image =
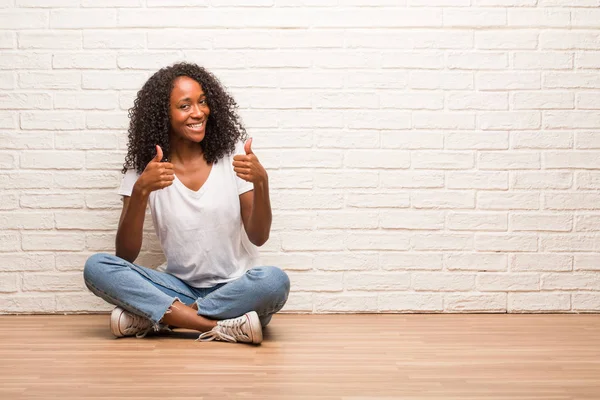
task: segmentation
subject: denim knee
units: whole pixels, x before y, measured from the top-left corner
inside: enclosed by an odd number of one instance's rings
[[[98,282],[102,276],[106,274],[106,267],[107,266],[103,265],[107,258],[108,257],[112,257],[112,255],[104,253],[98,253],[89,257],[86,262],[83,270],[84,280],[86,284],[91,283],[93,284]]]
[[[260,288],[265,297],[266,300],[273,304],[277,304],[283,306],[288,297],[290,289],[290,280],[287,274],[279,268],[274,266],[264,266],[255,268],[249,271],[258,278]]]

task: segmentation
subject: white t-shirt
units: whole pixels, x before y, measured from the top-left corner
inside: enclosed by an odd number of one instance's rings
[[[165,271],[181,279],[193,287],[203,288],[234,280],[242,276],[246,270],[255,267],[258,262],[258,252],[256,247],[249,241],[242,222],[239,195],[253,189],[252,183],[244,181],[235,174],[232,164],[234,155],[224,157],[214,164],[206,181],[197,192],[186,187],[177,177],[170,186],[150,193],[148,202],[150,207],[156,233],[167,260]],[[134,169],[129,169],[124,176],[118,193],[124,196],[130,196],[139,175]],[[238,144],[234,154],[244,154],[243,144]]]

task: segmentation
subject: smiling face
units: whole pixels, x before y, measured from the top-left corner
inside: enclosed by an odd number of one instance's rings
[[[175,136],[179,139],[187,140],[198,143],[204,139],[207,120],[210,112],[207,102],[206,96],[200,84],[192,78],[185,76],[180,76],[174,82],[170,97],[169,111],[171,122],[171,135]]]

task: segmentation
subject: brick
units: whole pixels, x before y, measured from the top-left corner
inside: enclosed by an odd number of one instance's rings
[[[513,56],[513,65],[515,69],[534,70],[554,70],[573,69],[573,56],[571,53],[551,52],[542,52],[536,51],[534,52],[515,52]]]
[[[330,190],[315,190],[307,192],[305,191],[285,191],[281,190],[271,194],[272,198],[272,204],[274,209],[287,210],[323,209],[341,209],[344,203],[344,198],[343,194],[333,192]]]
[[[446,187],[449,189],[475,189],[498,190],[508,190],[508,173],[496,172],[485,172],[446,172],[447,180]]]
[[[50,194],[39,194],[23,193],[20,197],[20,207],[25,208],[45,209],[52,208],[83,208],[84,203],[83,198],[83,193],[72,193]]]
[[[128,53],[120,54],[117,58],[117,64],[120,69],[148,69],[155,70],[182,60],[181,55],[177,52],[146,52],[140,53]]]
[[[118,71],[120,72],[109,71],[111,72],[83,72],[81,88],[86,89],[121,90],[133,89],[139,90],[142,86],[146,79],[146,73],[140,72]]]
[[[344,288],[350,291],[355,290],[366,291],[396,291],[409,289],[411,282],[411,275],[407,272],[392,272],[388,271],[384,272],[346,272],[344,275]]]
[[[508,9],[508,26],[527,28],[537,27],[569,27],[571,17],[568,9],[544,9],[536,8],[526,9],[521,8],[517,9]]]
[[[35,172],[11,172],[7,174],[0,174],[0,185],[5,189],[48,189],[52,187],[52,174],[37,171]]]
[[[422,149],[442,149],[443,145],[444,135],[441,133],[437,133],[419,132],[418,136],[411,132],[381,132],[381,147],[386,148]]]
[[[574,270],[579,271],[600,271],[600,260],[596,254],[574,254]]]
[[[236,100],[241,107],[245,107],[263,109],[311,109],[313,102],[311,96],[307,96],[308,92],[302,91],[288,91],[284,94],[275,90],[252,90],[250,91],[237,91],[236,96]],[[352,106],[344,105],[339,102],[335,102],[323,108],[353,108]],[[354,100],[348,98],[349,103]]]
[[[530,110],[541,109],[574,109],[574,97],[573,93],[565,92],[555,92],[543,91],[543,93],[537,92],[516,92],[513,96],[513,105],[514,109]]]
[[[545,196],[545,200],[544,204],[546,209],[563,210],[593,210],[598,209],[598,201],[600,201],[600,194],[596,193],[547,193]]]
[[[473,239],[471,234],[459,234],[449,233],[447,234],[431,233],[425,234],[413,234],[411,237],[411,248],[415,250],[471,250],[473,247]]]
[[[12,211],[10,212],[0,212],[0,229],[9,230],[13,230],[17,229],[22,230],[51,229],[54,228],[54,217],[52,213],[48,212],[16,212]]]
[[[372,311],[377,311],[378,307],[377,300],[377,294],[372,294],[344,293],[342,294],[315,294],[314,301],[314,311],[318,313],[329,312],[354,312],[359,309],[365,312]]]
[[[19,294],[10,296],[5,298],[0,296],[0,312],[5,313],[44,313],[55,312],[56,310],[55,295],[47,295],[23,294],[19,293]]]
[[[489,170],[536,169],[540,169],[540,154],[535,152],[513,152],[506,151],[502,152],[480,152],[478,162],[479,168],[484,170],[489,169]]]
[[[437,293],[384,293],[379,295],[378,300],[378,310],[384,312],[441,312],[443,309],[443,298],[441,294]]]
[[[316,108],[335,109],[351,109],[378,108],[379,104],[379,96],[374,93],[317,93],[311,96],[312,99],[306,98],[298,93],[291,93],[288,95],[278,94],[265,96],[255,103],[251,104],[255,107],[259,107],[272,108],[311,108],[311,102]],[[392,100],[386,99],[385,104],[382,108],[399,108]],[[284,102],[284,107],[280,103]]]
[[[558,152],[544,152],[543,157],[545,168],[550,169],[578,168],[583,169],[597,169],[599,165],[598,154],[593,151],[560,151]]]
[[[0,252],[12,252],[21,250],[21,237],[18,232],[10,232],[8,233],[0,233]]]
[[[111,311],[115,305],[107,303],[107,302],[89,292],[81,292],[75,294],[57,293],[56,298],[56,312],[63,312],[76,313],[83,312],[106,312]]]
[[[438,209],[450,209],[454,208],[461,209],[467,209],[474,208],[475,204],[475,196],[473,192],[469,191],[451,191],[435,193],[435,195],[431,192],[411,192],[411,203],[414,208],[421,209],[433,208]]]
[[[386,52],[382,54],[382,59],[381,64],[383,68],[400,68],[417,69],[421,70],[426,69],[443,69],[445,64],[444,59],[444,53],[436,51],[421,52],[419,51],[412,51],[410,52]],[[358,54],[361,58],[365,58],[373,60],[376,57]],[[367,65],[365,66],[358,66],[365,68],[376,68],[378,65]]]
[[[571,271],[573,268],[573,255],[564,254],[536,253],[534,254],[516,254],[510,255],[510,265],[511,271],[520,272],[551,271]]]
[[[33,53],[21,51],[17,53],[18,52],[3,51],[3,54],[0,60],[0,70],[12,70],[16,71],[23,70],[42,70],[51,68],[51,54],[46,53],[32,52]],[[23,75],[30,75],[32,74],[40,79],[41,83],[44,83],[45,79],[42,79],[53,73],[43,72],[32,72],[24,73],[22,72],[18,74],[20,82]],[[45,87],[35,86],[31,87],[35,89],[40,89]]]
[[[344,156],[344,167],[353,168],[372,168],[383,169],[394,168],[405,169],[410,166],[410,154],[407,152],[400,152],[396,150],[348,150]]]
[[[390,48],[392,42],[394,49],[464,49],[473,47],[473,36],[472,32],[447,29],[438,29],[434,30],[420,29],[416,35],[412,32],[394,31],[396,30],[380,31],[369,30],[360,32],[351,30],[344,32],[344,35],[348,48]],[[327,36],[332,35],[328,29]]]
[[[380,260],[381,268],[385,270],[441,270],[443,257],[441,253],[423,252],[382,252],[380,255]]]
[[[411,89],[429,89],[433,90],[437,89],[448,90],[469,90],[474,88],[474,78],[472,72],[464,72],[452,71],[448,72],[442,71],[412,71],[410,75],[409,85]]]
[[[368,229],[377,228],[378,226],[379,213],[371,211],[329,211],[325,212],[319,212],[316,221],[316,229]]]
[[[541,232],[545,231],[562,232],[566,232],[571,231],[573,224],[573,220],[572,216],[568,215],[540,214],[522,214],[516,213],[510,215],[510,225],[512,231],[526,231]]]
[[[26,89],[77,89],[81,87],[81,76],[79,72],[56,72],[21,72],[18,74],[19,86]]]
[[[545,30],[540,33],[539,42],[540,49],[567,50],[575,49],[592,50],[600,50],[600,34],[596,31],[574,30],[572,31],[556,29],[558,30]]]
[[[146,45],[146,35],[144,32],[134,31],[127,31],[121,30],[117,31],[107,30],[102,31],[85,29],[83,32],[83,47],[86,49],[143,49]]]
[[[410,244],[410,240],[408,235],[404,233],[394,232],[368,231],[357,232],[352,232],[348,233],[344,247],[350,250],[408,250]],[[343,236],[338,234],[337,236]]]
[[[48,27],[48,13],[44,10],[28,10],[6,9],[4,10],[0,10],[0,25],[4,29],[8,30],[15,29],[21,30],[28,29],[43,29]]]
[[[282,231],[297,230],[311,230],[315,228],[316,222],[316,212],[308,212],[280,212],[276,214],[273,219],[274,230]]]
[[[600,10],[596,9],[573,9],[571,12],[571,23],[573,27],[582,28],[600,28]]]
[[[478,251],[495,251],[518,252],[537,251],[538,249],[537,237],[536,236],[513,234],[477,234],[475,237],[475,249]]]
[[[289,189],[309,189],[313,187],[313,177],[314,173],[310,171],[296,170],[274,170],[269,172],[269,184],[271,188],[276,189],[286,188]],[[122,155],[120,159],[125,159]]]
[[[0,293],[13,293],[19,291],[19,274],[15,273],[0,273]]]
[[[4,31],[5,32],[0,32],[0,49],[14,49],[16,46],[16,35],[14,32]]]
[[[143,7],[143,0],[106,0],[101,3],[101,7],[108,7],[106,8],[115,7]],[[82,0],[81,7],[90,7],[97,8],[99,5],[97,1],[93,0]]]
[[[582,235],[555,235],[541,238],[541,249],[548,252],[597,252],[600,247],[597,242],[597,237],[590,235]]]
[[[600,310],[600,296],[597,291],[590,293],[574,293],[572,297],[572,307],[574,311],[589,311],[596,312]]]
[[[15,75],[12,71],[6,71],[4,72],[0,71],[0,89],[11,89],[15,88],[16,84]]]
[[[129,125],[129,119],[126,112],[95,112],[86,116],[86,127],[89,129],[97,129],[101,130],[105,129],[116,130],[126,130]]]
[[[121,177],[119,173],[99,172],[55,172],[53,175],[54,185],[59,188],[70,189],[98,189],[109,188],[114,189],[119,187]]]
[[[8,193],[3,193],[1,194],[0,195],[0,210],[13,210],[19,207],[19,201],[18,194],[14,193],[6,194]]]
[[[480,90],[490,90],[501,91],[512,90],[541,89],[541,78],[540,73],[536,72],[479,72],[476,77],[476,87]]]
[[[525,172],[515,171],[511,177],[511,188],[522,189],[568,189],[572,187],[573,183],[573,174],[569,172]]]
[[[485,132],[449,132],[445,138],[445,144],[447,149],[456,150],[473,149],[482,150],[503,149],[507,149],[509,141],[507,132],[497,132],[487,131]]]
[[[53,8],[58,7],[62,8],[65,7],[79,7],[80,3],[80,0],[16,0],[17,7],[45,8]]]
[[[324,131],[322,132],[316,132],[314,138],[316,146],[320,148],[379,148],[380,139],[378,131],[343,132],[344,140],[339,140],[340,136],[339,132],[330,132]],[[266,146],[276,146],[285,148],[289,146],[298,147],[310,147],[311,143],[310,138],[307,134],[291,137],[286,146],[282,140],[278,141],[268,133],[267,135],[261,135],[264,141]]]
[[[453,9],[449,8],[444,10],[444,18],[443,22],[444,26],[453,27],[471,27],[475,28],[486,27],[499,27],[507,25],[507,14],[506,10],[496,9],[474,8],[476,9]]]
[[[489,30],[485,31],[475,31],[475,47],[478,49],[490,50],[503,49],[536,49],[538,42],[538,31],[532,30],[514,30],[510,31],[504,30]]]
[[[483,92],[463,93],[457,92],[459,93],[448,93],[447,98],[448,109],[453,110],[508,110],[508,93],[493,93]]]
[[[71,229],[94,230],[113,230],[117,227],[119,220],[120,210],[116,210],[114,211],[72,211],[56,212],[55,215],[57,229]]]
[[[583,109],[600,110],[600,102],[599,98],[600,96],[600,92],[588,92],[584,93],[577,93],[576,104],[578,109]]]
[[[503,293],[499,294],[446,294],[444,300],[446,312],[459,312],[463,311],[468,312],[479,312],[502,313],[506,311],[507,295]]]
[[[456,212],[449,212],[447,219],[447,227],[449,230],[482,231],[507,231],[508,225],[507,215],[504,213],[483,213],[479,212],[473,213],[466,212],[462,213]]]
[[[18,134],[4,133],[0,132],[0,141],[4,149],[53,149],[53,137],[52,132],[37,133],[23,132],[19,132]]]
[[[378,267],[378,254],[371,252],[334,253],[321,253],[321,252],[314,255],[313,265],[315,269],[329,271],[355,271],[376,270]]]
[[[575,215],[575,231],[582,232],[589,231],[593,232],[596,231],[600,231],[600,215]]]
[[[395,58],[392,53],[368,52],[354,50],[350,52],[334,49],[328,52],[298,52],[300,51],[257,50],[251,53],[248,61],[250,67],[283,67],[306,68],[313,66],[326,69],[374,69],[382,67],[394,67],[394,62],[403,56],[397,54]],[[424,67],[440,61],[432,56],[427,56],[416,54],[415,64],[422,63]]]
[[[383,207],[390,208],[407,208],[410,204],[409,193],[349,193],[347,199],[346,206],[350,207],[371,208],[379,208]]]
[[[84,244],[84,238],[81,234],[75,233],[60,233],[56,232],[32,233],[26,232],[28,233],[23,233],[22,242],[23,250],[28,251],[32,250],[43,251],[74,251],[83,250]]]
[[[363,112],[347,112],[347,119],[348,127],[352,129],[377,129],[390,130],[407,129],[411,127],[411,112],[383,110],[373,110],[375,111]]]
[[[466,273],[451,273],[429,272],[414,272],[413,274],[412,285],[413,289],[419,291],[438,291],[442,292],[455,291],[465,291],[475,289],[475,275]]]
[[[34,169],[81,169],[84,165],[84,153],[82,152],[41,151],[26,151],[21,153],[20,162],[21,168]]]
[[[474,154],[471,152],[437,152],[430,151],[426,152],[414,152],[411,158],[412,168],[417,169],[468,169],[474,167]]]
[[[411,109],[418,110],[422,109],[429,110],[440,110],[444,108],[444,98],[443,93],[431,93],[409,92],[403,93],[403,96],[398,96],[397,93],[391,93],[383,92],[379,94],[380,103],[382,108],[407,109]],[[353,101],[352,98],[348,99],[346,94],[342,94],[341,96],[346,97],[345,101],[355,104],[360,104]]]
[[[536,210],[540,208],[540,197],[538,193],[521,193],[517,192],[513,193],[487,192],[479,192],[477,195],[477,208],[484,210]]]
[[[444,266],[449,271],[507,271],[507,254],[489,253],[481,253],[447,253],[444,257]]]
[[[0,169],[13,169],[17,165],[18,155],[12,153],[0,152]]]
[[[77,32],[71,31],[67,32],[45,31],[40,31],[38,32],[19,32],[18,37],[18,47],[21,49],[80,49],[82,46],[82,36],[81,32]]]
[[[109,28],[114,28],[117,24],[117,10],[110,10],[96,9],[92,10],[78,9],[55,9],[50,11],[50,28],[57,29],[72,29]]]
[[[593,190],[600,189],[600,172],[576,172],[576,189],[589,189]]]
[[[59,54],[54,54],[52,60],[52,65],[54,69],[114,69],[117,65],[116,59],[117,59],[116,55],[108,53],[96,53],[92,54],[82,53],[63,53]]]
[[[2,253],[3,264],[0,268],[0,271],[7,272],[14,271],[12,272],[31,271],[48,271],[53,270],[55,263],[54,254],[42,253],[27,252],[27,253]]]
[[[475,115],[468,113],[448,112],[450,113],[428,112],[414,112],[412,118],[412,127],[419,129],[475,129]]]
[[[548,273],[542,275],[541,286],[543,290],[597,290],[600,286],[600,273],[588,272],[590,273],[571,273],[567,274],[561,273]]]
[[[405,210],[381,210],[379,214],[379,224],[382,228],[395,229],[422,230],[443,230],[444,226],[444,212],[425,211]]]
[[[22,92],[9,92],[5,93],[0,93],[0,108],[7,110],[13,110],[48,109],[52,108],[52,96],[48,93]]]
[[[485,70],[504,69],[508,67],[508,57],[507,53],[501,52],[449,52],[447,56],[447,65],[449,69],[480,70]]]
[[[514,149],[567,149],[573,147],[573,133],[569,132],[537,131],[527,132],[521,131],[523,132],[511,132],[511,142]]]
[[[544,74],[543,84],[543,88],[548,88],[553,89],[560,88],[575,89],[584,88],[589,89],[591,88],[600,89],[600,78],[595,72],[548,72]]]
[[[600,68],[600,52],[586,51],[588,52],[575,53],[575,67],[578,69],[595,69]]]
[[[345,235],[337,233],[313,232],[286,232],[282,234],[282,248],[286,251],[319,250],[337,251],[344,249]]]
[[[287,271],[290,279],[293,283],[294,291],[342,292],[344,285],[343,276],[344,278],[344,273],[340,272],[321,272],[303,271],[299,272],[293,271]]]
[[[118,103],[118,97],[117,93],[92,93],[88,92],[66,93],[58,92],[54,94],[54,108],[59,109],[99,110],[112,110],[116,108]]]
[[[600,149],[600,132],[578,132],[576,135],[576,148],[583,149]]]
[[[80,273],[43,273],[25,272],[23,275],[23,291],[37,291],[41,292],[56,291],[68,291],[81,290],[85,288],[83,280],[83,275]]]
[[[540,113],[535,111],[507,111],[505,112],[491,112],[481,113],[479,116],[479,124],[481,129],[486,130],[519,130],[536,129],[540,127],[542,119]]]

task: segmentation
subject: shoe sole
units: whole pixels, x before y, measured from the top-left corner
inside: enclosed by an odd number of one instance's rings
[[[259,344],[262,342],[263,338],[261,323],[257,314],[255,311],[252,311],[246,314],[249,321],[252,334],[252,344]]]
[[[121,316],[122,316],[125,311],[119,307],[117,307],[112,311],[111,315],[110,324],[110,328],[113,335],[118,338],[123,337],[124,337],[124,335],[119,329],[120,324],[119,324]]]

